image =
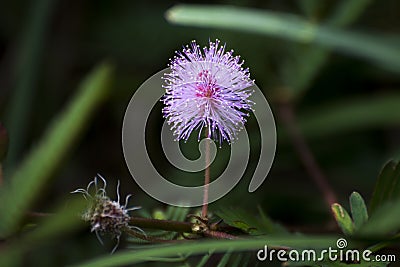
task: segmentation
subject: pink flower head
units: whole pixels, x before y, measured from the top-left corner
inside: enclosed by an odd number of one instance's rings
[[[243,128],[252,106],[253,102],[248,99],[253,91],[249,87],[255,83],[250,78],[249,70],[242,67],[244,61],[240,61],[240,56],[233,56],[233,50],[226,52],[225,45],[220,45],[220,41],[216,39],[216,43],[209,41],[209,47],[204,47],[202,51],[196,41],[192,41],[190,46],[185,46],[182,52],[178,51],[176,56],[172,59],[169,65],[171,72],[164,74],[165,86],[166,92],[163,99],[164,104],[163,113],[168,123],[172,125],[171,129],[178,140],[187,140],[194,129],[199,131],[198,140],[205,126],[207,137],[222,143],[225,139],[229,144],[235,139],[238,132]]]

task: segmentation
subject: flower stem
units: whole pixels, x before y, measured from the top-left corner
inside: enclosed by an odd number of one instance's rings
[[[205,170],[204,189],[203,200],[202,213],[202,217],[205,219],[207,219],[208,206],[208,198],[209,192],[208,194],[210,179],[210,143],[209,134],[207,137],[205,148]]]

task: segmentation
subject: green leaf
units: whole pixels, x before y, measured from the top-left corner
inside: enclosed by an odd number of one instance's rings
[[[353,192],[350,197],[350,203],[351,211],[355,229],[356,230],[360,229],[360,228],[363,224],[367,222],[368,218],[368,214],[366,205],[365,204],[364,200],[361,195],[357,192]]]
[[[53,173],[62,162],[78,138],[86,127],[90,118],[93,114],[95,110],[105,98],[109,91],[111,78],[112,68],[109,64],[102,64],[92,71],[82,83],[77,94],[72,100],[70,104],[62,114],[55,118],[53,123],[49,128],[42,139],[22,163],[10,180],[10,183],[2,187],[0,193],[0,236],[5,236],[15,231],[18,225],[25,213],[32,203],[39,195]]]
[[[248,239],[228,240],[217,240],[193,242],[186,242],[178,244],[170,244],[167,246],[152,247],[151,249],[145,249],[137,251],[126,251],[115,254],[111,256],[106,256],[92,260],[86,263],[75,265],[82,267],[107,267],[128,265],[143,262],[145,258],[156,256],[159,257],[168,257],[176,255],[177,252],[182,253],[204,254],[211,250],[215,250],[216,253],[221,252],[225,252],[230,250],[235,251],[241,251],[258,250],[263,249],[266,244],[269,247],[277,247],[286,246],[296,248],[326,248],[329,246],[334,246],[336,243],[337,237],[330,236],[304,237],[293,236],[289,237],[268,236],[268,237]]]
[[[169,22],[184,25],[236,30],[247,32],[251,32],[276,37],[307,44],[316,44],[353,55],[362,57],[391,68],[394,71],[400,71],[400,54],[398,51],[398,44],[393,43],[381,36],[363,34],[336,29],[332,27],[319,25],[310,22],[298,16],[270,11],[228,6],[188,5],[178,5],[167,10],[166,17]]]
[[[331,207],[331,209],[333,213],[338,225],[341,229],[344,234],[347,235],[352,235],[354,231],[354,225],[352,220],[350,216],[346,210],[339,204],[338,203],[334,203]]]
[[[370,204],[370,209],[371,215],[379,207],[388,202],[400,199],[400,164],[393,161],[389,161],[383,168],[378,177],[377,183],[376,183]]]

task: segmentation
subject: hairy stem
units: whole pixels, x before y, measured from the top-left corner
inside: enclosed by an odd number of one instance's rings
[[[208,208],[208,194],[210,179],[210,144],[209,135],[208,135],[205,146],[205,170],[204,189],[203,201],[202,212],[202,216],[203,218],[207,218]]]
[[[298,155],[304,166],[309,175],[316,184],[320,190],[323,194],[326,203],[330,210],[331,205],[337,202],[337,198],[326,177],[319,166],[315,159],[300,130],[297,124],[296,118],[295,114],[293,110],[293,106],[289,103],[282,103],[279,107],[280,116],[282,121],[286,127],[290,138]]]

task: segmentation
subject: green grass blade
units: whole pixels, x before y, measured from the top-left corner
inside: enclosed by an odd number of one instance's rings
[[[26,137],[29,132],[28,126],[29,114],[32,110],[32,99],[34,99],[36,81],[39,74],[41,58],[43,53],[45,36],[49,25],[49,20],[55,1],[49,0],[40,0],[28,4],[32,6],[29,16],[24,34],[20,41],[20,45],[16,62],[16,67],[14,79],[15,85],[9,107],[9,112],[6,119],[6,124],[12,137],[10,140],[10,149],[6,163],[7,169],[13,169],[26,141]]]
[[[106,267],[128,265],[143,262],[143,258],[155,256],[160,257],[166,257],[175,256],[177,252],[184,253],[193,252],[193,254],[200,254],[207,253],[210,249],[214,249],[216,253],[219,252],[225,252],[229,250],[236,251],[241,250],[246,251],[263,249],[265,244],[270,247],[281,246],[285,245],[286,246],[300,248],[324,248],[335,245],[337,238],[330,236],[308,237],[274,237],[270,236],[260,239],[223,240],[218,241],[214,240],[210,241],[187,242],[179,244],[172,244],[168,246],[164,246],[157,249],[154,248],[137,251],[130,251],[118,253],[111,256],[107,256],[95,259],[86,263],[75,265],[81,267]]]
[[[10,183],[1,188],[0,197],[0,236],[4,236],[16,230],[17,226],[27,209],[38,195],[55,169],[60,165],[77,138],[82,132],[96,108],[105,98],[110,88],[112,67],[107,64],[102,64],[89,74],[80,87],[77,94],[72,100],[70,104],[64,112],[54,120],[54,122],[47,131],[45,135],[35,148],[22,163],[11,178]]]
[[[275,37],[307,44],[316,44],[356,56],[362,57],[383,65],[389,67],[394,71],[400,71],[400,54],[398,48],[399,44],[390,43],[387,39],[385,42],[383,37],[340,30],[332,27],[318,25],[310,22],[298,16],[270,11],[252,9],[227,6],[187,5],[178,5],[168,10],[166,14],[167,20],[172,23],[191,26],[207,27],[225,29],[236,30],[255,33]]]
[[[299,123],[303,133],[308,137],[313,137],[326,136],[331,134],[342,133],[354,130],[369,129],[377,127],[381,127],[391,125],[397,125],[400,120],[400,112],[397,112],[400,102],[400,94],[386,94],[381,96],[366,97],[347,100],[329,104],[320,107],[316,107],[299,115]]]
[[[74,231],[78,228],[83,225],[83,221],[81,220],[79,215],[87,204],[80,196],[71,201],[65,202],[51,215],[45,217],[39,221],[37,226],[32,226],[32,229],[23,234],[17,239],[11,240],[0,252],[0,266],[21,266],[19,257],[21,257],[28,251],[32,252],[32,250],[40,250],[40,246],[46,243],[53,242],[60,242],[58,238]]]
[[[209,251],[204,255],[200,261],[196,266],[197,267],[202,267],[206,264],[209,259],[213,254],[213,252],[215,251],[211,250]]]
[[[233,259],[231,264],[230,267],[237,267],[241,266],[242,267],[246,267],[247,265],[242,262],[243,254],[236,254]]]
[[[350,24],[356,20],[359,16],[372,1],[373,0],[360,0],[356,1],[342,1],[338,2],[336,9],[333,13],[324,23],[331,26],[340,27],[346,26]]]
[[[217,266],[218,267],[223,267],[227,266],[229,260],[232,255],[232,251],[231,250],[227,250],[229,251],[225,253],[219,262]]]
[[[294,97],[299,97],[307,89],[314,78],[322,68],[326,62],[330,53],[329,49],[322,47],[317,47],[312,45],[310,46],[302,46],[296,47],[295,52],[293,56],[294,60],[286,63],[283,67],[285,76],[284,79],[286,83],[286,87],[291,91]],[[358,1],[344,1],[338,2],[336,7],[332,13],[324,23],[329,26],[334,27],[345,27],[355,21],[372,0],[360,0]],[[306,13],[315,13],[320,6],[324,4],[322,1],[308,1],[303,1],[307,9],[315,10]]]

